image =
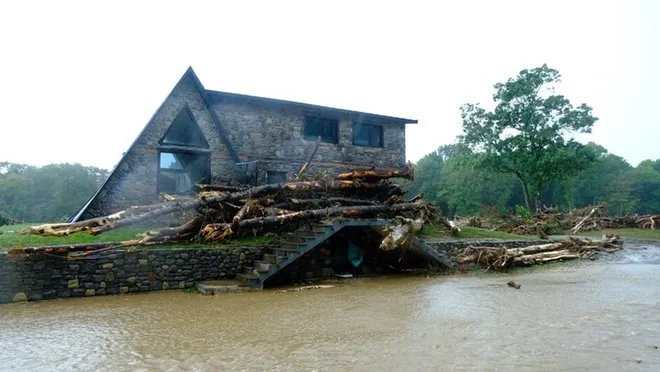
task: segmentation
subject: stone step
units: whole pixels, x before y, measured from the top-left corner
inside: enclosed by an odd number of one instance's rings
[[[276,249],[275,248],[274,253],[277,257],[287,257],[293,255],[298,254],[298,251],[286,250],[280,249]]]
[[[271,271],[271,269],[274,269],[273,265],[272,265],[269,263],[265,263],[261,261],[254,261],[255,270],[260,273],[267,273]]]
[[[291,235],[285,236],[283,240],[286,242],[303,244],[307,242],[307,240],[305,236],[301,236],[293,234],[289,234]]]
[[[284,261],[290,258],[288,257],[290,256],[284,255],[282,256],[277,256],[275,260],[275,265],[279,265]]]
[[[272,264],[277,262],[276,261],[277,255],[274,254],[264,253],[262,259],[263,262],[270,263]]]
[[[301,244],[297,242],[290,242],[286,241],[284,242],[280,242],[279,248],[277,249],[281,250],[293,252],[298,252],[300,246],[304,246],[304,244]]]
[[[317,235],[323,233],[320,231],[316,231],[304,229],[299,229],[301,230],[297,230],[294,234],[298,236],[299,237],[316,237]]]
[[[247,283],[249,280],[246,279],[245,281],[235,280],[226,280],[208,281],[200,283],[196,285],[198,292],[204,294],[208,294],[212,295],[218,293],[235,292],[249,290]]]

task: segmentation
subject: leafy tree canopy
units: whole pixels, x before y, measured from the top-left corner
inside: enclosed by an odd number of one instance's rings
[[[494,110],[489,111],[476,104],[466,104],[461,107],[461,114],[463,122],[463,133],[458,140],[473,151],[482,155],[481,164],[484,168],[513,175],[520,182],[526,205],[531,209],[530,194],[536,199],[546,184],[553,181],[565,180],[585,169],[595,158],[594,150],[566,136],[575,133],[589,133],[597,119],[592,114],[592,109],[585,104],[574,107],[569,100],[562,95],[555,94],[554,85],[560,81],[560,73],[544,64],[538,68],[522,70],[517,76],[504,83],[496,83],[493,99],[496,104]]]

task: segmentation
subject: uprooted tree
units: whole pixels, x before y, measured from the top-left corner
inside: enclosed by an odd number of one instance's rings
[[[604,235],[600,241],[583,238],[571,237],[562,241],[551,243],[517,248],[495,247],[481,247],[477,246],[469,247],[456,257],[456,261],[460,266],[475,265],[484,267],[488,270],[505,270],[515,266],[522,266],[590,257],[601,252],[612,252],[622,249],[623,241],[616,235]]]
[[[544,65],[538,68],[522,70],[516,78],[495,85],[496,92],[493,97],[496,106],[491,112],[475,104],[466,104],[462,106],[463,134],[459,137],[459,141],[477,153],[483,154],[481,164],[484,168],[513,175],[520,182],[527,209],[533,210],[532,202],[547,182],[564,180],[577,174],[591,163],[593,157],[587,147],[571,139],[567,140],[565,136],[574,133],[589,133],[597,118],[592,115],[592,109],[585,104],[575,107],[562,95],[554,94],[554,84],[560,82],[559,72]]]

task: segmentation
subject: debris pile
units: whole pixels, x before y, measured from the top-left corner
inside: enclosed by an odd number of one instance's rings
[[[218,185],[199,185],[196,197],[167,197],[165,202],[153,205],[137,206],[106,216],[73,223],[48,224],[26,228],[22,233],[57,236],[63,236],[82,232],[97,235],[116,228],[154,220],[172,213],[184,213],[187,217],[186,222],[178,226],[145,231],[138,239],[129,241],[86,244],[78,246],[62,246],[60,251],[91,250],[106,248],[113,245],[126,246],[161,244],[175,242],[215,242],[238,238],[243,236],[273,233],[280,234],[293,231],[304,225],[330,219],[345,218],[382,218],[398,222],[385,231],[381,249],[388,250],[406,246],[412,237],[426,223],[441,223],[449,227],[449,222],[441,216],[440,211],[419,197],[405,201],[403,187],[393,182],[393,178],[414,179],[414,170],[411,164],[400,169],[357,171],[341,173],[331,178],[324,174],[305,177],[306,165],[288,182],[251,187]],[[56,253],[57,247],[42,247]]]
[[[524,266],[562,260],[569,260],[581,258],[587,258],[603,252],[611,253],[622,249],[623,242],[618,235],[604,235],[600,241],[595,241],[588,239],[571,237],[562,241],[547,244],[535,245],[519,248],[491,247],[468,247],[456,258],[456,262],[464,267],[470,264],[484,267],[488,270],[505,270],[515,266]]]
[[[581,231],[588,231],[608,229],[627,228],[654,229],[660,224],[660,215],[624,216],[613,217],[609,215],[606,205],[597,205],[574,210],[567,212],[560,212],[553,208],[547,208],[533,216],[525,217],[510,215],[503,215],[496,218],[484,219],[477,217],[462,218],[458,221],[458,225],[463,225],[480,227],[522,235],[537,235],[543,237],[554,234],[575,234]]]

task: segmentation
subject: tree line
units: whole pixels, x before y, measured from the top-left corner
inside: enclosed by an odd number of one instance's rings
[[[515,77],[494,85],[493,109],[487,111],[478,104],[468,103],[461,107],[463,133],[459,135],[454,144],[442,146],[417,162],[416,180],[407,187],[412,194],[423,193],[426,198],[433,201],[448,215],[469,215],[489,213],[533,213],[548,205],[563,210],[604,203],[608,206],[610,213],[614,215],[660,213],[660,160],[646,160],[634,167],[619,156],[610,153],[603,147],[595,143],[581,144],[572,137],[577,133],[590,133],[598,118],[592,114],[592,108],[583,103],[575,107],[565,96],[555,93],[555,87],[561,80],[560,72],[545,65],[536,68],[523,70]]]
[[[483,154],[474,153],[460,144],[443,145],[419,160],[416,165],[415,181],[408,185],[408,192],[412,195],[423,193],[426,199],[434,202],[446,214],[450,216],[458,215],[462,216],[498,213],[519,214],[522,207],[527,210],[521,185],[514,175],[498,172],[483,167]],[[572,177],[565,180],[550,182],[543,186],[538,195],[538,205],[566,210],[605,203],[611,215],[660,213],[660,160],[646,160],[634,167],[621,157],[610,153],[603,147],[594,143],[590,143],[585,146],[592,152],[593,160],[589,166]]]
[[[107,177],[109,172],[105,169],[68,163],[60,164],[52,164],[40,167],[6,162],[0,162],[0,219],[30,222],[50,222],[65,221],[84,205]]]

